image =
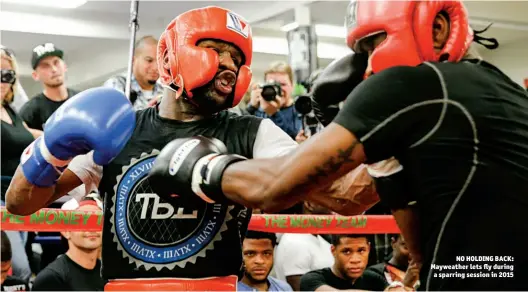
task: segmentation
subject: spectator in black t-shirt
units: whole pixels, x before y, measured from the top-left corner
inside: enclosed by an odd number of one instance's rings
[[[28,284],[22,280],[16,277],[9,275],[11,268],[11,260],[12,256],[11,245],[9,239],[4,231],[1,231],[1,267],[1,274],[0,291],[28,291]]]
[[[101,262],[99,259],[99,253],[102,243],[102,232],[67,232],[60,232],[67,240],[69,248],[66,254],[60,256],[40,272],[35,279],[32,290],[37,291],[103,291],[105,283],[100,274]],[[85,211],[102,211],[102,203],[96,194],[87,197],[79,203],[74,199],[69,201],[64,204],[62,209]]]
[[[32,74],[33,79],[42,83],[44,90],[40,93],[29,100],[21,109],[20,114],[30,128],[42,130],[45,123],[50,116],[69,98],[78,93],[77,91],[67,88],[65,82],[65,74],[67,70],[63,57],[64,52],[51,43],[47,43],[38,46],[33,49],[32,60],[33,73]]]
[[[342,234],[332,236],[332,244],[331,249],[335,259],[334,264],[331,268],[325,268],[318,270],[312,271],[302,276],[300,285],[301,291],[327,291],[353,289],[381,291],[385,289],[387,285],[385,279],[381,276],[373,272],[365,272],[368,261],[370,249],[370,243],[367,236],[359,234]]]

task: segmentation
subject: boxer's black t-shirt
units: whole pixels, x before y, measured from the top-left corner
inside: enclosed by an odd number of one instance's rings
[[[163,201],[151,191],[147,177],[149,171],[157,154],[164,146],[174,139],[199,135],[217,138],[225,143],[229,152],[251,158],[261,119],[253,116],[241,116],[225,111],[209,119],[191,122],[184,122],[164,119],[158,116],[156,108],[149,108],[137,112],[136,128],[130,140],[121,153],[103,171],[103,176],[99,188],[105,200],[105,211],[103,237],[103,277],[107,279],[168,277],[197,278],[216,276],[238,275],[242,264],[241,243],[251,216],[251,210],[239,205],[207,204],[197,196],[181,198],[181,205],[174,207]]]
[[[43,126],[47,120],[67,99],[62,101],[54,101],[50,99],[42,92],[32,98],[21,108],[20,113],[21,116],[28,126],[30,128],[34,129],[43,130]],[[69,98],[80,92],[67,88],[68,98]]]
[[[402,173],[405,180],[405,191],[417,201],[421,217],[422,248],[425,257],[424,267],[430,267],[440,230],[444,228],[435,264],[456,263],[456,257],[465,255],[488,256],[510,255],[515,257],[516,269],[527,268],[526,242],[528,242],[528,224],[518,221],[528,213],[528,96],[526,91],[489,63],[464,61],[460,63],[443,63],[425,64],[415,67],[397,67],[388,69],[365,80],[350,94],[335,121],[349,130],[362,142],[369,164],[395,156],[403,167]],[[428,288],[460,290],[455,287],[441,286],[439,279],[438,286]],[[482,287],[496,290],[501,287]],[[430,269],[421,269],[425,273]]]

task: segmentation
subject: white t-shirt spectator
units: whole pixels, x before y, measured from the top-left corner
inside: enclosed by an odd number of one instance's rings
[[[311,234],[284,234],[275,250],[274,267],[276,278],[286,281],[287,276],[303,275],[308,272],[332,266],[335,261],[331,252],[331,244],[319,235],[315,236]]]

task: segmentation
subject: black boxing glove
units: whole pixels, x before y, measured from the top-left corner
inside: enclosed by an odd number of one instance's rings
[[[356,86],[363,80],[368,64],[368,55],[363,53],[355,53],[346,56],[333,62],[325,68],[323,72],[318,77],[313,86],[312,94],[312,107],[316,116],[321,124],[326,126],[332,121],[335,116],[335,111],[329,110],[330,106],[336,106],[339,102],[344,101]]]
[[[176,139],[172,141],[164,147],[156,159],[148,177],[152,189],[163,199],[172,204],[176,204],[177,197],[197,195],[205,201],[209,203],[225,203],[228,201],[222,191],[221,182],[222,176],[226,167],[232,163],[247,159],[239,155],[227,154],[227,147],[219,140],[214,138],[198,137]]]

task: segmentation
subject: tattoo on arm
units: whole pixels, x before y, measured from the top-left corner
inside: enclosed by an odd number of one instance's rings
[[[353,163],[354,161],[351,156],[356,146],[360,144],[360,141],[356,141],[346,149],[338,149],[337,155],[330,157],[322,166],[316,167],[315,172],[307,176],[307,180],[299,187],[303,188],[313,186],[317,186],[321,185],[322,181],[321,180],[327,177],[327,176],[336,172],[344,165],[348,163]]]

